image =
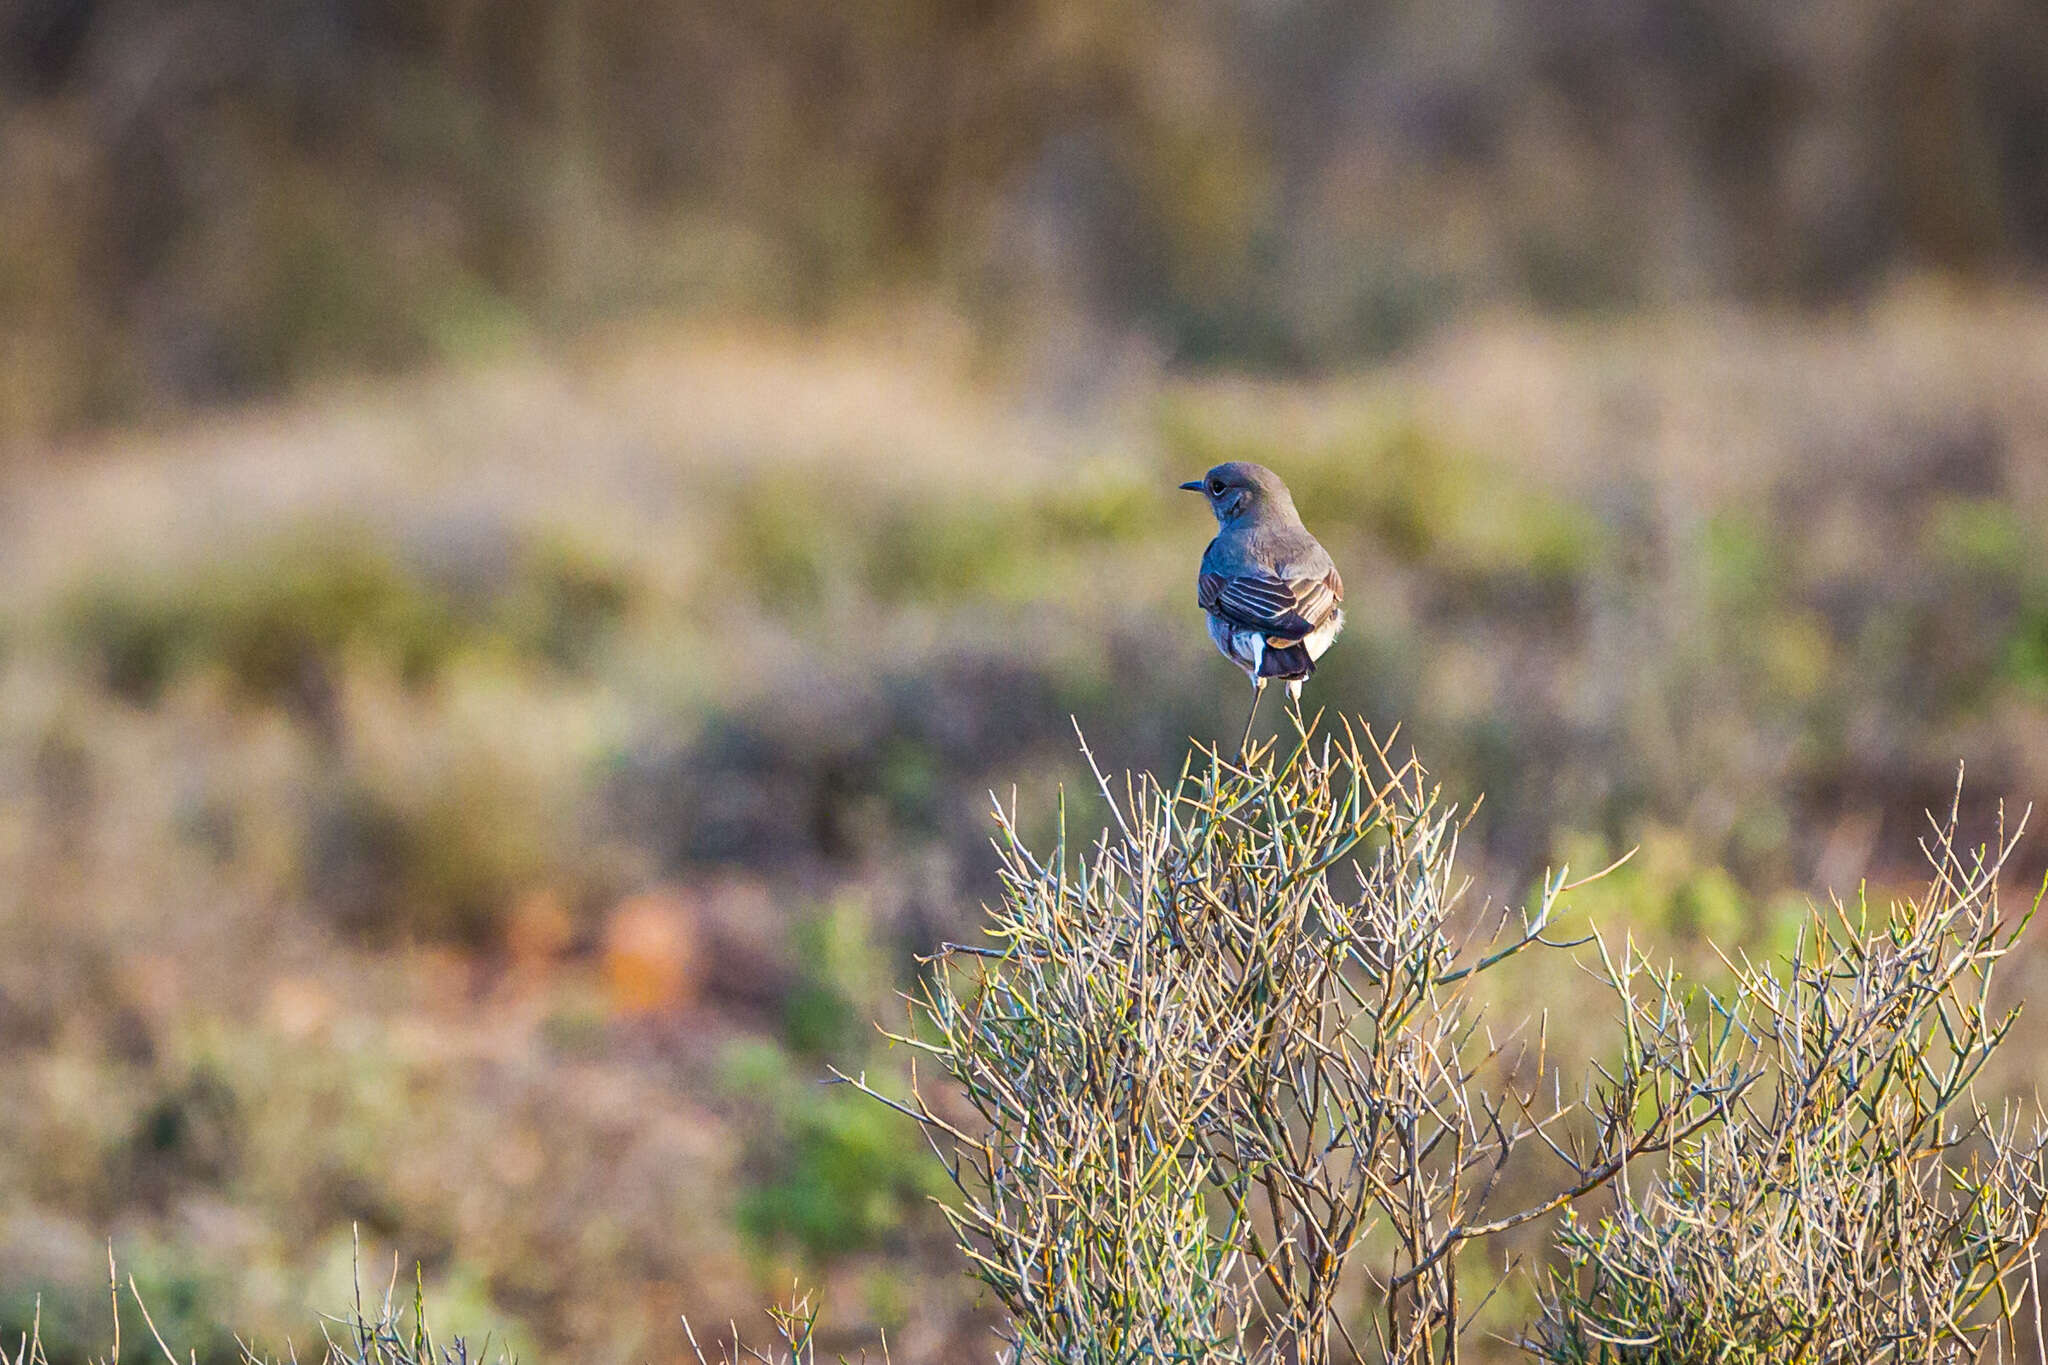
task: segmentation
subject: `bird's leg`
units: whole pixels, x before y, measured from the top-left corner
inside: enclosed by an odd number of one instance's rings
[[[1253,725],[1262,695],[1265,679],[1256,677],[1253,681],[1253,698],[1243,737],[1240,744],[1240,758],[1246,753],[1249,747]]]

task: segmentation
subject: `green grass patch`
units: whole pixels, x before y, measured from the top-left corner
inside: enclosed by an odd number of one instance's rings
[[[764,1109],[764,1120],[753,1148],[749,1180],[734,1211],[740,1231],[759,1249],[795,1250],[818,1262],[878,1246],[904,1226],[912,1211],[935,1186],[936,1177],[918,1134],[898,1117],[847,1088],[800,1075],[782,1050],[764,1042],[735,1045],[725,1057],[727,1088]]]

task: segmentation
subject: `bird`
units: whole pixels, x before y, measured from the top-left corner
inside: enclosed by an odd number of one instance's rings
[[[1282,680],[1298,717],[1301,687],[1343,627],[1343,582],[1331,557],[1304,525],[1286,486],[1273,471],[1254,463],[1233,460],[1213,467],[1200,479],[1179,484],[1180,489],[1204,494],[1220,529],[1202,554],[1196,600],[1207,616],[1208,632],[1219,650],[1248,674],[1254,692],[1239,753],[1246,750],[1265,684],[1274,679]]]

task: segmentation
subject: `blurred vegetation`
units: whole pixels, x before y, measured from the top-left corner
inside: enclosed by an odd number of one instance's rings
[[[1187,363],[1319,366],[1398,350],[1476,302],[1594,310],[1727,294],[1820,302],[1852,297],[1906,268],[2000,278],[2048,260],[2048,193],[2041,190],[2048,39],[2026,0],[1960,6],[1868,5],[1840,22],[1788,6],[1479,0],[1462,5],[1004,0],[968,7],[867,0],[843,4],[467,3],[7,0],[0,26],[0,434],[38,434],[274,390],[340,369],[389,369],[488,352],[520,337],[650,309],[814,319],[903,288],[930,292],[1025,343],[1051,318],[1145,336]]]
[[[372,532],[308,528],[277,533],[273,540],[187,574],[110,574],[82,589],[66,609],[66,630],[111,693],[137,705],[153,705],[182,674],[215,671],[244,699],[295,709],[320,724],[347,653],[365,654],[414,689],[430,684],[458,648],[497,648],[537,665],[572,671],[584,668],[631,603],[632,586],[615,567],[559,538],[516,547],[506,575],[486,583],[436,582],[416,567],[404,564]]]
[[[118,1360],[124,1340],[131,1352],[179,1365],[246,1365],[298,1359],[297,1349],[288,1343],[275,1355],[232,1335],[193,1313],[207,1298],[193,1293],[194,1280],[174,1273],[167,1277],[151,1269],[155,1257],[145,1254],[120,1263],[109,1253],[109,1282],[103,1289],[98,1314],[59,1301],[37,1301],[17,1325],[4,1318],[12,1345],[0,1349],[0,1358],[12,1365],[49,1365],[68,1360]],[[401,1296],[396,1275],[380,1290],[362,1285],[360,1263],[351,1261],[355,1295],[348,1312],[327,1317],[322,1365],[504,1365],[515,1358],[504,1340],[438,1334],[428,1319],[426,1287],[416,1265],[411,1296]],[[435,1294],[436,1313],[448,1312],[453,1295],[445,1291]]]
[[[749,1180],[733,1206],[737,1226],[758,1252],[797,1251],[814,1272],[851,1253],[901,1246],[913,1216],[936,1186],[934,1176],[890,1116],[841,1086],[824,1084],[823,1064],[894,1070],[881,1054],[870,1009],[886,998],[895,978],[873,942],[871,916],[859,899],[848,898],[792,917],[789,932],[795,954],[795,975],[783,1002],[782,1045],[763,1039],[735,1043],[721,1060],[725,1086],[753,1113],[759,1138],[744,1155]]]
[[[50,1363],[102,1359],[115,1329],[111,1319],[118,1305],[120,1338],[129,1343],[151,1343],[151,1323],[186,1356],[205,1365],[241,1365],[244,1360],[231,1324],[220,1320],[219,1307],[231,1294],[229,1270],[221,1266],[196,1265],[175,1249],[148,1243],[124,1249],[118,1268],[124,1292],[112,1293],[105,1264],[98,1285],[49,1283],[0,1288],[0,1352],[23,1355],[22,1365],[39,1360]],[[40,1355],[28,1350],[31,1339],[39,1344]]]
[[[1634,857],[1574,901],[1585,922],[1636,933],[1710,985],[1726,978],[1714,946],[1782,953],[1816,891],[1893,883],[1968,759],[1967,829],[2048,774],[2048,590],[2037,373],[2048,321],[2027,310],[1959,315],[1906,297],[1853,328],[1680,327],[1647,345],[1632,324],[1491,334],[1343,381],[1172,381],[1101,427],[1054,427],[1006,389],[964,418],[942,405],[978,388],[971,368],[904,398],[885,355],[846,385],[838,351],[675,352],[657,341],[648,389],[593,387],[606,427],[558,391],[508,409],[498,379],[447,379],[386,409],[363,455],[436,441],[448,482],[333,506],[321,492],[209,521],[217,454],[203,442],[162,486],[97,480],[135,467],[118,451],[43,472],[7,552],[20,575],[0,657],[0,1085],[0,1279],[10,1331],[44,1288],[52,1365],[92,1350],[105,1238],[177,1308],[204,1354],[209,1323],[304,1337],[314,1302],[334,1302],[352,1231],[425,1267],[431,1289],[542,1353],[622,1361],[662,1356],[674,1314],[742,1313],[799,1267],[829,1292],[848,1344],[880,1326],[922,1335],[914,1359],[981,1350],[988,1319],[960,1285],[914,1136],[819,1078],[833,1064],[891,1083],[904,1060],[871,1033],[938,943],[960,939],[1001,889],[988,851],[987,794],[1018,789],[1026,839],[1047,842],[1057,785],[1077,831],[1106,820],[1072,748],[1076,715],[1110,767],[1176,768],[1190,739],[1235,733],[1242,687],[1198,629],[1188,579],[1209,524],[1172,485],[1218,459],[1255,458],[1282,471],[1346,574],[1350,627],[1309,688],[1309,702],[1390,723],[1479,803],[1461,845],[1482,895],[1524,897],[1545,868]],[[494,462],[567,439],[579,459],[576,501]],[[1532,968],[1527,995],[1567,1017],[1578,976]],[[836,420],[801,406],[836,385],[890,396]],[[263,431],[281,473],[330,456],[319,442]],[[115,555],[62,532],[72,502],[107,520]],[[1747,412],[1755,453],[1730,455],[1712,413]],[[2008,375],[1953,365],[1954,353],[2007,356]],[[851,453],[815,434],[871,424]],[[765,413],[802,413],[785,446]]]
[[[734,1215],[742,1233],[762,1249],[795,1249],[819,1268],[853,1252],[874,1249],[901,1235],[912,1214],[936,1187],[934,1176],[892,1116],[841,1087],[828,1087],[810,1068],[799,1070],[771,1047],[747,1044],[727,1059],[729,1083],[761,1109],[761,1133],[774,1135],[748,1154],[755,1173],[736,1201]]]
[[[314,1308],[347,1302],[353,1236],[422,1266],[438,1303],[513,1331],[519,1354],[623,1362],[679,1356],[673,1317],[748,1313],[795,1263],[917,1359],[967,1359],[987,1333],[925,1200],[912,1136],[812,1083],[828,1064],[897,1067],[865,1028],[1000,888],[988,850],[987,795],[1019,789],[1027,841],[1044,844],[1058,786],[1077,830],[1107,818],[1072,749],[1077,715],[1109,768],[1175,771],[1191,739],[1236,733],[1244,698],[1194,617],[1190,571],[1210,524],[1172,485],[1227,457],[1277,468],[1345,572],[1349,625],[1308,700],[1401,731],[1477,808],[1465,843],[1478,894],[1522,896],[1546,867],[1636,856],[1580,902],[1713,979],[1712,942],[1773,952],[1812,893],[1894,881],[1967,760],[1966,830],[2048,783],[2048,321],[2033,283],[2048,258],[2048,29],[2024,0],[1944,7],[1474,3],[769,5],[0,0],[0,910],[0,1328],[16,1332],[41,1288],[51,1365],[98,1352],[106,1237],[204,1360],[226,1350],[215,1323],[310,1343]],[[1564,971],[1530,986],[1564,1018],[1577,986]]]

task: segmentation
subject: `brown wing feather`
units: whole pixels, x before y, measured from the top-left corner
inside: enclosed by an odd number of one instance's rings
[[[1341,582],[1334,571],[1321,578],[1286,579],[1252,576],[1229,576],[1203,572],[1198,578],[1198,600],[1203,609],[1241,628],[1268,633],[1274,644],[1292,643],[1313,632],[1328,619],[1343,595]]]

